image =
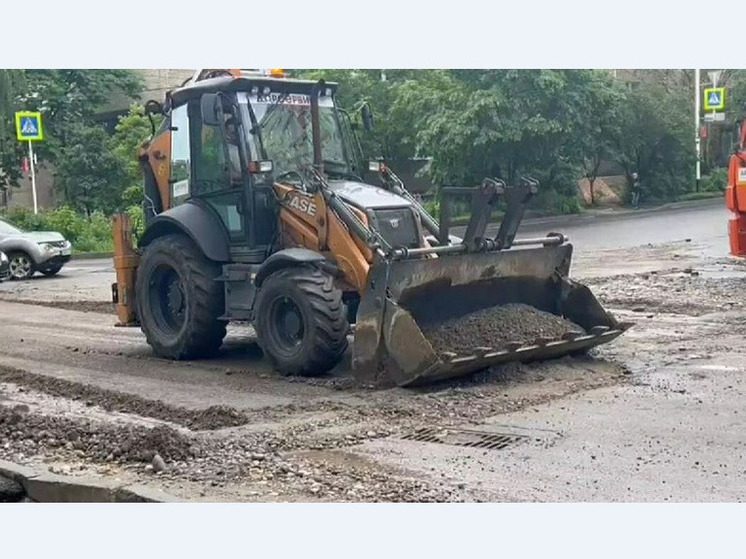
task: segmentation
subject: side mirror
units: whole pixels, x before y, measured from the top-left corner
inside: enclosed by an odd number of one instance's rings
[[[368,132],[372,131],[374,127],[373,115],[369,105],[367,103],[362,106],[361,111],[361,116],[363,124],[364,129]]]
[[[154,100],[150,100],[145,103],[144,107],[145,113],[149,115],[154,114],[164,114],[164,109],[163,105],[159,102]]]
[[[208,93],[202,95],[201,102],[201,116],[203,124],[209,126],[220,126],[220,117],[221,101],[219,95],[214,93]]]

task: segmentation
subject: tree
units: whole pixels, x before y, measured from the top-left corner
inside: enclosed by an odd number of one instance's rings
[[[627,94],[620,120],[621,127],[615,140],[616,160],[624,168],[629,187],[633,186],[632,172],[638,172],[646,196],[650,199],[669,199],[693,188],[694,149],[690,116],[693,110],[692,92],[685,89],[669,90],[657,83],[642,83]]]
[[[135,98],[142,89],[142,80],[131,70],[25,70],[26,87],[22,95],[18,97],[18,105],[29,110],[38,110],[43,113],[45,121],[45,140],[39,147],[39,157],[55,162],[62,148],[70,142],[69,130],[77,129],[82,125],[92,125],[96,113],[114,96],[121,95],[131,99]]]
[[[128,176],[128,170],[125,163],[112,150],[109,143],[110,139],[103,127],[82,125],[66,129],[67,142],[61,146],[56,171],[56,177],[69,205],[89,216],[97,209],[108,213],[121,208],[121,195]]]
[[[141,79],[131,70],[24,70],[10,75],[7,70],[0,72],[0,89],[4,94],[0,100],[1,131],[0,136],[0,167],[3,171],[0,182],[18,183],[21,155],[9,117],[9,106],[14,110],[40,110],[44,116],[45,140],[35,147],[38,157],[54,166],[56,183],[64,201],[89,213],[96,209],[109,209],[117,206],[119,202],[114,202],[121,196],[122,182],[128,171],[123,169],[119,156],[110,153],[109,137],[95,119],[95,115],[113,96],[122,95],[133,99],[142,88]],[[11,142],[6,139],[13,133]]]
[[[109,144],[112,152],[120,161],[125,171],[125,181],[121,193],[122,202],[125,206],[140,204],[143,198],[143,180],[142,173],[138,159],[138,153],[143,143],[150,138],[152,131],[150,121],[145,115],[144,106],[133,104],[130,108],[128,114],[120,118]],[[154,116],[154,124],[158,126],[162,117]]]
[[[432,174],[440,184],[476,184],[485,176],[498,176],[510,183],[518,180],[521,175],[530,175],[539,179],[542,185],[540,199],[545,205],[570,210],[577,193],[577,179],[581,176],[584,151],[583,137],[588,127],[588,106],[596,103],[592,93],[599,76],[593,71],[517,70],[496,70],[492,71],[440,71],[422,80],[411,81],[400,86],[392,112],[407,115],[415,131],[416,151],[433,156]]]
[[[17,139],[15,133],[15,123],[14,114],[17,108],[16,99],[17,93],[22,90],[24,79],[23,72],[18,70],[0,70],[0,190],[6,190],[14,186],[18,186],[21,177],[20,162],[24,152],[24,146]]]
[[[582,156],[582,166],[584,175],[589,184],[590,204],[595,205],[595,185],[602,163],[615,157],[614,146],[621,133],[621,113],[625,98],[624,91],[607,76],[601,73],[596,73],[590,81],[587,102],[587,116],[583,123],[578,137],[578,141]]]

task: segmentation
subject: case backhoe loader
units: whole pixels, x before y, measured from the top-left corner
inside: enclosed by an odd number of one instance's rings
[[[606,312],[587,288],[568,279],[572,247],[560,233],[533,239],[515,239],[523,211],[539,185],[528,177],[513,187],[493,178],[472,189],[444,189],[444,194],[469,194],[472,198],[472,216],[462,240],[450,237],[448,224],[435,221],[383,161],[364,163],[349,116],[334,103],[337,85],[242,71],[201,71],[183,86],[168,93],[164,104],[149,102],[147,110],[164,114],[163,124],[139,153],[144,175],[145,230],[136,249],[127,216],[114,218],[117,282],[113,287],[120,324],[140,325],[156,355],[174,359],[202,358],[218,352],[230,321],[252,322],[261,348],[277,370],[287,374],[314,375],[330,370],[343,358],[351,334],[353,371],[361,378],[379,384],[412,385],[461,375],[499,363],[549,358],[582,351],[615,338],[628,327]],[[585,329],[559,338],[435,351],[420,327],[506,303],[522,303],[569,319]],[[505,215],[495,238],[485,236],[491,213],[500,199],[505,202]],[[377,187],[365,181],[365,176],[376,178]]]

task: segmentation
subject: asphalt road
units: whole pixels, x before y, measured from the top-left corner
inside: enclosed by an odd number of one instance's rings
[[[307,452],[304,459],[334,462],[341,472],[359,466],[453,487],[453,498],[519,501],[736,501],[746,498],[746,444],[739,434],[745,431],[746,378],[743,318],[746,306],[738,288],[746,279],[746,267],[728,260],[726,226],[728,215],[720,202],[623,215],[527,221],[519,235],[534,236],[553,231],[565,232],[576,246],[573,276],[585,278],[607,307],[624,319],[638,323],[628,333],[597,351],[597,361],[566,361],[524,367],[513,377],[480,384],[441,387],[430,391],[350,391],[278,377],[258,355],[246,332],[234,330],[219,360],[175,363],[153,358],[138,329],[113,328],[113,315],[17,303],[18,300],[67,301],[107,301],[114,276],[110,259],[72,261],[58,278],[0,284],[0,313],[5,343],[0,346],[0,364],[196,410],[216,404],[268,414],[265,424],[233,429],[234,437],[263,428],[282,437],[297,424],[308,436],[337,441],[322,456]],[[403,429],[414,429],[454,424],[488,433],[527,432],[536,442],[492,450],[403,439]],[[265,488],[244,482],[227,486],[220,499],[272,500]],[[368,430],[391,432],[390,436],[365,439]],[[292,497],[298,499],[324,498],[322,492]],[[625,367],[630,374],[621,379],[614,368]],[[188,498],[193,486],[180,489]],[[344,437],[354,431],[354,444]],[[282,495],[282,483],[273,489]]]
[[[624,260],[617,258],[617,251],[670,243],[687,243],[681,252],[691,257],[725,257],[728,251],[727,226],[728,212],[721,200],[711,200],[694,204],[690,203],[653,211],[628,212],[623,214],[568,216],[553,218],[526,220],[519,229],[518,238],[542,236],[550,232],[561,232],[568,236],[574,247],[575,262],[573,273],[581,277],[621,272],[638,265],[628,252]],[[5,292],[22,299],[63,300],[85,300],[106,301],[111,299],[111,284],[115,281],[112,259],[81,259],[70,262],[56,278],[36,277],[31,281],[22,284],[10,283],[0,284],[0,297]],[[459,226],[452,231],[457,235],[463,234],[464,228]],[[488,228],[488,234],[496,234],[496,225]]]
[[[727,252],[727,221],[729,213],[721,199],[716,199],[692,203],[674,204],[667,208],[603,214],[561,216],[553,218],[525,220],[519,229],[517,238],[541,236],[550,232],[560,232],[568,236],[578,254],[609,249],[623,249],[654,244],[678,242],[690,239],[702,246],[702,254],[709,256],[724,256]],[[490,226],[487,234],[495,235],[498,227]],[[455,234],[463,234],[464,228],[457,228]]]

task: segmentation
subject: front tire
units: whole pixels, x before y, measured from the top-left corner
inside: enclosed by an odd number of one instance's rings
[[[182,235],[168,235],[157,239],[146,248],[137,272],[136,295],[139,320],[148,343],[158,356],[177,360],[207,357],[217,352],[226,333],[226,322],[218,319],[224,313],[224,298],[223,285],[215,279],[220,275],[220,265],[206,258],[194,243]]]
[[[294,267],[280,270],[267,277],[258,292],[256,303],[256,318],[254,324],[260,347],[281,373],[309,376],[322,374],[333,368],[341,359],[347,347],[347,333],[349,329],[345,306],[342,300],[342,291],[335,286],[332,277],[316,268],[306,267]]]
[[[35,273],[35,266],[31,257],[24,252],[19,251],[8,254],[10,269],[10,278],[13,280],[25,280],[30,278]]]

